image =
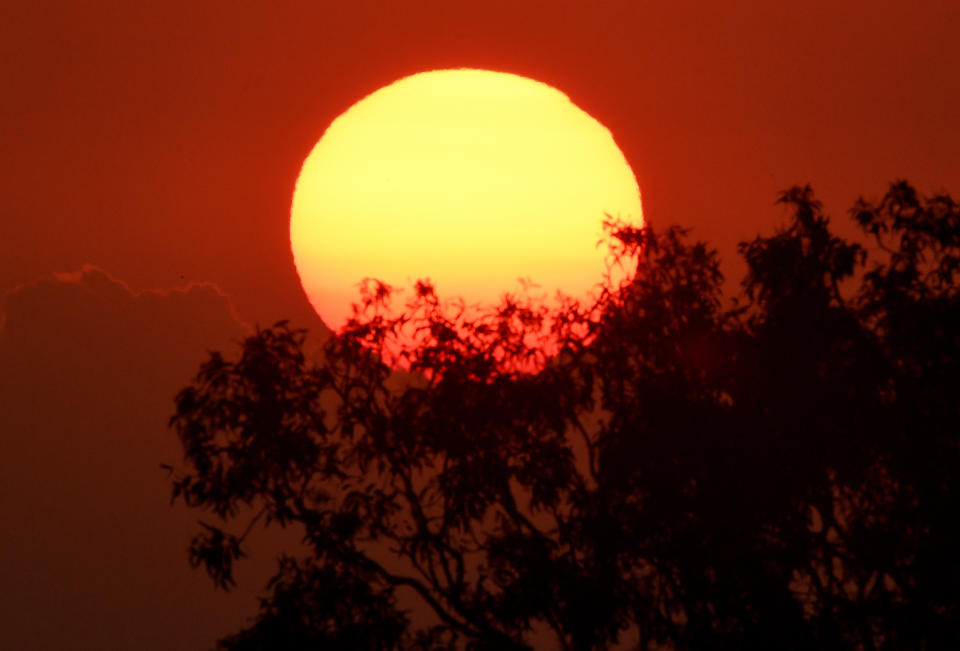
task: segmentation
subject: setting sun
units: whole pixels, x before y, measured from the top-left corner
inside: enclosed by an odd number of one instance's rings
[[[482,70],[464,69],[427,72],[404,78],[365,97],[333,121],[304,162],[293,197],[290,229],[295,263],[308,298],[319,315],[334,331],[345,324],[359,295],[357,285],[363,278],[377,278],[401,290],[401,306],[415,280],[431,278],[441,299],[460,297],[469,305],[493,306],[505,292],[518,290],[518,279],[530,280],[549,301],[558,292],[581,299],[603,278],[606,248],[597,246],[606,214],[637,225],[642,221],[639,187],[633,173],[609,131],[556,88],[516,75]]]

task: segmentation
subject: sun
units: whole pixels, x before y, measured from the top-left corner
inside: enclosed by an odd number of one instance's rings
[[[319,316],[334,331],[342,327],[351,315],[362,278],[373,278],[409,292],[418,279],[431,279],[440,298],[462,298],[468,305],[495,306],[505,292],[517,291],[520,280],[532,282],[549,302],[559,292],[581,299],[603,278],[606,249],[597,246],[607,214],[639,226],[642,221],[640,192],[634,174],[608,129],[574,104],[564,93],[546,84],[513,74],[474,69],[428,71],[403,78],[361,99],[331,123],[304,162],[293,195],[290,232],[294,261],[306,294]]]

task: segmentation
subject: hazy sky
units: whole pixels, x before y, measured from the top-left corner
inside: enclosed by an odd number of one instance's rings
[[[208,347],[225,347],[248,324],[291,318],[298,324],[318,328],[294,271],[288,239],[288,209],[299,166],[331,120],[366,93],[416,71],[449,67],[489,68],[525,75],[554,85],[610,129],[639,178],[646,216],[655,224],[688,225],[732,259],[736,242],[777,225],[776,192],[794,183],[810,183],[838,219],[860,193],[875,198],[896,178],[907,178],[925,192],[944,190],[960,196],[960,6],[959,2],[559,2],[244,2],[11,0],[0,5],[0,291],[7,322],[0,332],[0,429],[5,450],[0,468],[0,517],[6,523],[0,565],[4,590],[0,627],[13,633],[14,648],[124,648],[178,648],[205,643],[235,626],[255,607],[249,596],[220,602],[187,567],[182,545],[194,515],[165,508],[166,486],[154,469],[177,451],[164,428],[174,390],[185,383]],[[83,275],[55,278],[50,273],[78,271],[84,264],[96,265]],[[211,283],[180,292],[142,292],[183,287],[188,283]]]
[[[3,232],[0,238],[0,290],[50,271],[66,271],[92,261],[137,287],[170,287],[185,279],[217,282],[249,320],[306,319],[310,312],[292,267],[288,241],[288,208],[299,165],[330,121],[360,97],[400,77],[425,69],[466,66],[494,68],[533,77],[555,86],[610,128],[638,176],[648,216],[657,223],[684,223],[731,254],[736,241],[774,223],[780,214],[770,207],[778,189],[809,181],[837,214],[847,209],[858,193],[879,194],[897,176],[913,180],[923,189],[956,189],[960,173],[960,74],[959,4],[952,0],[936,2],[515,2],[318,2],[284,3],[149,1],[69,2],[17,0],[0,9]]]

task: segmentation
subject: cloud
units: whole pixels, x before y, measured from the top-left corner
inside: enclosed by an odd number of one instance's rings
[[[228,299],[212,284],[196,284],[173,290],[135,291],[97,267],[87,266],[74,273],[53,275],[21,287],[6,296],[0,336],[0,516],[5,533],[0,539],[0,607],[6,648],[24,649],[208,649],[217,637],[237,630],[257,606],[253,598],[274,566],[271,554],[239,569],[242,591],[216,594],[206,576],[189,568],[185,551],[198,514],[169,506],[169,483],[159,464],[182,458],[174,434],[166,429],[176,391],[188,382],[209,349],[230,350],[250,329],[238,320]]]

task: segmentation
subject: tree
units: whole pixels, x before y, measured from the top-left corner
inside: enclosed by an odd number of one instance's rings
[[[425,281],[400,317],[385,313],[391,288],[370,282],[349,326],[328,341],[317,363],[303,353],[304,334],[281,322],[248,338],[234,361],[214,353],[177,399],[172,424],[184,445],[185,463],[173,478],[173,498],[220,518],[204,525],[190,548],[190,561],[228,589],[247,534],[258,521],[302,531],[302,553],[282,558],[256,623],[220,643],[221,649],[392,648],[604,648],[633,639],[638,648],[960,648],[958,494],[960,339],[960,208],[947,196],[922,197],[900,181],[877,203],[858,201],[852,212],[866,239],[856,244],[836,236],[809,188],[792,188],[779,198],[794,211],[786,227],[740,246],[748,268],[741,295],[725,304],[717,254],[703,243],[690,243],[683,230],[609,224],[618,261],[637,265],[636,279],[619,291],[605,285],[590,306],[569,302],[553,313],[510,295],[496,311],[479,315],[446,310]],[[417,339],[400,354],[409,371],[399,379],[379,358],[406,327]],[[534,342],[549,335],[560,349],[533,374],[517,371],[541,353]],[[412,625],[407,603],[423,604],[436,618],[429,626]]]

